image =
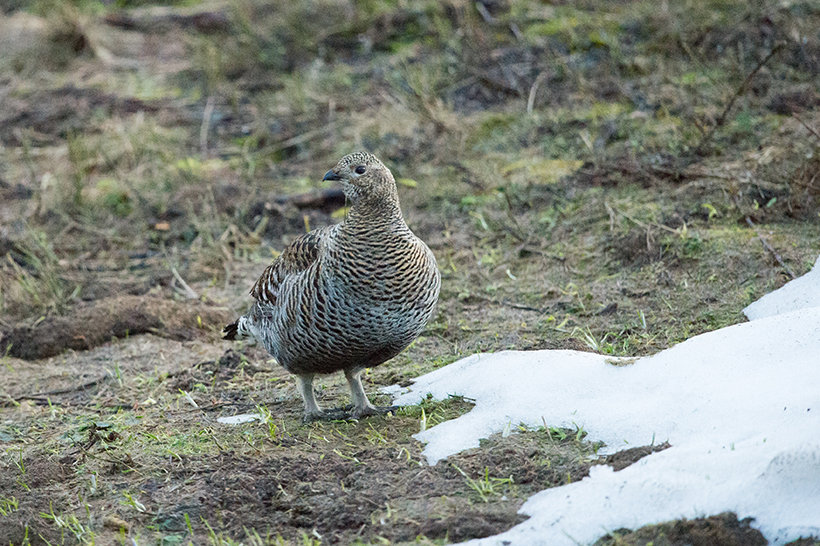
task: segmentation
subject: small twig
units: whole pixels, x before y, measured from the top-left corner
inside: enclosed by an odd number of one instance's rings
[[[199,295],[187,284],[178,272],[176,268],[172,266],[171,271],[175,278],[181,285],[184,291],[186,297],[190,299],[199,299]]]
[[[508,25],[511,32],[518,41],[522,41],[524,40],[524,36],[519,27],[515,22],[512,22]]]
[[[486,303],[494,305],[501,306],[544,314],[548,313],[550,310],[547,308],[538,308],[512,302],[505,298],[498,300],[475,294],[471,295],[471,296]]]
[[[506,299],[501,299],[503,300],[496,302],[492,302],[497,304],[515,309],[530,311],[545,314],[549,312],[549,309],[545,308],[538,308],[516,303],[515,302],[511,302]]]
[[[500,21],[493,16],[482,2],[475,2],[476,9],[486,23],[490,25],[496,26]],[[518,41],[522,41],[524,37],[519,27],[515,22],[512,22],[507,25],[510,31]]]
[[[496,19],[491,15],[489,11],[483,3],[479,2],[475,2],[476,9],[482,17],[484,21],[490,24],[496,23]]]
[[[709,68],[705,62],[693,52],[686,42],[686,41],[679,37],[678,42],[679,44],[688,56],[702,69],[704,74],[713,86],[718,84],[710,74]]]
[[[811,133],[820,140],[820,132],[819,132],[815,129],[809,125],[796,114],[797,113],[792,112],[792,117],[795,119],[800,123]]]
[[[526,243],[523,243],[516,248],[516,252],[525,252],[535,254],[561,262],[565,262],[566,258],[565,257],[545,252],[539,249],[533,248],[526,246]]]
[[[615,213],[619,214],[630,221],[642,228],[647,229],[651,226],[661,229],[671,233],[680,234],[679,230],[670,227],[656,222],[643,222],[617,209],[611,207],[605,203],[609,213],[609,209],[612,209]]]
[[[83,390],[96,385],[107,378],[109,376],[104,375],[86,383],[66,388],[24,395],[12,399],[15,401],[24,400],[35,400],[40,399],[45,396],[70,393],[76,391]]]
[[[750,227],[754,230],[757,236],[762,243],[765,249],[771,253],[779,265],[786,270],[791,279],[795,279],[796,275],[790,267],[786,265],[781,257],[777,252],[763,237],[749,216],[746,216],[745,220]]]
[[[214,96],[212,95],[208,97],[203,113],[203,116],[200,133],[200,142],[201,152],[203,159],[207,159],[208,149],[208,136],[211,118],[214,107]]]
[[[548,75],[546,70],[538,74],[535,80],[530,89],[527,105],[527,114],[532,114],[534,106],[536,96],[538,89]]]
[[[616,216],[616,212],[614,210],[609,204],[606,200],[604,203],[606,209],[609,216],[609,228],[610,232],[614,232],[614,225]]]
[[[50,398],[46,397],[37,397],[23,396],[18,399],[14,399],[9,396],[6,400],[0,401],[0,407],[9,407],[13,406],[17,407],[20,405],[18,400],[28,400],[33,402],[39,406],[59,406],[63,405],[59,402],[50,400]]]
[[[519,242],[526,244],[529,238],[525,236],[523,231],[515,216],[512,211],[512,204],[511,199],[508,192],[503,192],[507,205],[507,214],[509,218],[512,222],[516,228],[510,230],[514,237],[519,240]]]
[[[440,92],[440,96],[445,96],[453,94],[457,91],[463,88],[473,84],[479,79],[475,75],[470,75],[443,88]],[[402,100],[402,105],[406,108],[406,104]]]
[[[207,428],[205,429],[212,438],[219,449],[221,451],[227,451],[221,444],[216,436],[211,429]]]
[[[248,409],[256,407],[259,403],[246,403],[224,402],[220,402],[204,406],[200,406],[188,410],[184,410],[185,413],[211,411],[220,409],[224,407],[233,407],[239,409]],[[275,400],[262,403],[266,406],[284,404],[285,400]]]
[[[271,152],[275,152],[310,141],[319,136],[321,136],[335,128],[335,123],[329,123],[317,129],[311,130],[278,143],[272,146]]]
[[[462,163],[456,160],[445,163],[446,165],[454,168],[458,171],[466,176],[464,182],[480,191],[486,190],[485,186],[479,180],[479,176],[471,169]]]
[[[524,94],[517,88],[510,84],[497,79],[487,72],[478,68],[468,67],[468,71],[489,87],[492,89],[503,92],[520,96]]]
[[[86,226],[68,218],[66,225],[58,234],[55,239],[61,238],[69,234],[71,230],[76,229],[94,235],[103,235],[107,241],[125,244],[129,242],[128,238],[115,236],[111,231],[103,232],[97,227]]]
[[[700,155],[703,149],[709,142],[718,128],[722,127],[736,100],[746,92],[756,74],[783,48],[783,44],[777,44],[773,49],[749,74],[741,86],[736,91],[716,121],[714,125],[702,138],[700,142],[693,152],[695,156]]]

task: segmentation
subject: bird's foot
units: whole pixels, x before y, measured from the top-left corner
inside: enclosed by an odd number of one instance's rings
[[[303,417],[303,423],[307,424],[316,421],[327,421],[344,420],[348,418],[347,414],[342,408],[333,408],[335,409],[321,410],[310,412],[306,412]]]
[[[395,415],[400,406],[375,406],[369,405],[364,407],[354,408],[349,414],[347,419],[356,420],[369,416],[385,415],[389,413]]]
[[[395,414],[401,406],[374,406],[370,405],[358,408],[348,405],[342,408],[337,408],[307,412],[303,415],[303,423],[307,424],[312,422],[321,421],[352,420],[358,420],[365,417],[383,415],[390,413]]]

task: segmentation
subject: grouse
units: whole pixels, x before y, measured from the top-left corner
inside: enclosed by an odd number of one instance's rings
[[[345,156],[324,176],[324,180],[340,181],[351,205],[345,220],[338,224],[314,230],[296,239],[267,267],[250,292],[255,301],[248,312],[223,329],[224,340],[256,338],[289,373],[295,374],[304,405],[304,421],[337,418],[338,411],[325,412],[318,407],[313,388],[313,376],[343,370],[351,391],[352,411],[344,416],[353,419],[384,413],[392,408],[371,406],[361,383],[363,369],[377,366],[396,356],[420,334],[431,316],[439,294],[441,279],[433,252],[408,228],[401,213],[395,180],[389,169],[371,153],[357,152]]]

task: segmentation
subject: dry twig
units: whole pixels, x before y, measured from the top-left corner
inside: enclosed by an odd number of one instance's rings
[[[203,159],[207,159],[208,151],[208,135],[211,121],[211,117],[214,109],[214,96],[212,95],[208,97],[203,113],[203,117],[200,132],[200,146]]]
[[[792,117],[795,119],[800,123],[811,133],[820,140],[820,132],[819,132],[815,129],[809,125],[796,114],[797,113],[792,112]]]
[[[108,377],[106,374],[88,382],[78,385],[61,389],[58,389],[14,397],[0,403],[0,405],[7,406],[22,400],[29,400],[38,401],[52,395],[65,394],[86,389],[96,385],[103,381]]]
[[[777,252],[763,237],[749,216],[746,216],[745,220],[749,226],[753,229],[766,250],[770,252],[780,266],[785,269],[786,273],[790,276],[791,279],[795,279],[796,275],[790,267],[786,265],[781,257]]]
[[[713,126],[702,138],[692,155],[696,156],[700,155],[703,149],[711,140],[716,130],[724,125],[726,119],[736,100],[746,92],[757,73],[783,48],[783,44],[777,44],[772,50],[749,74],[741,86],[736,91],[725,107]]]
[[[527,113],[532,114],[534,107],[535,100],[538,89],[548,75],[546,70],[538,74],[530,89],[527,105]]]
[[[198,293],[191,288],[185,281],[181,276],[175,267],[171,267],[171,271],[177,282],[181,285],[182,289],[178,290],[189,299],[199,299]]]

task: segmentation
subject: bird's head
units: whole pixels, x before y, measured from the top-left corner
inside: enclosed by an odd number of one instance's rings
[[[342,183],[344,193],[354,206],[360,203],[374,203],[397,200],[396,184],[391,172],[381,161],[372,154],[365,152],[355,152],[342,157],[333,168],[325,174],[323,180],[334,180]]]

